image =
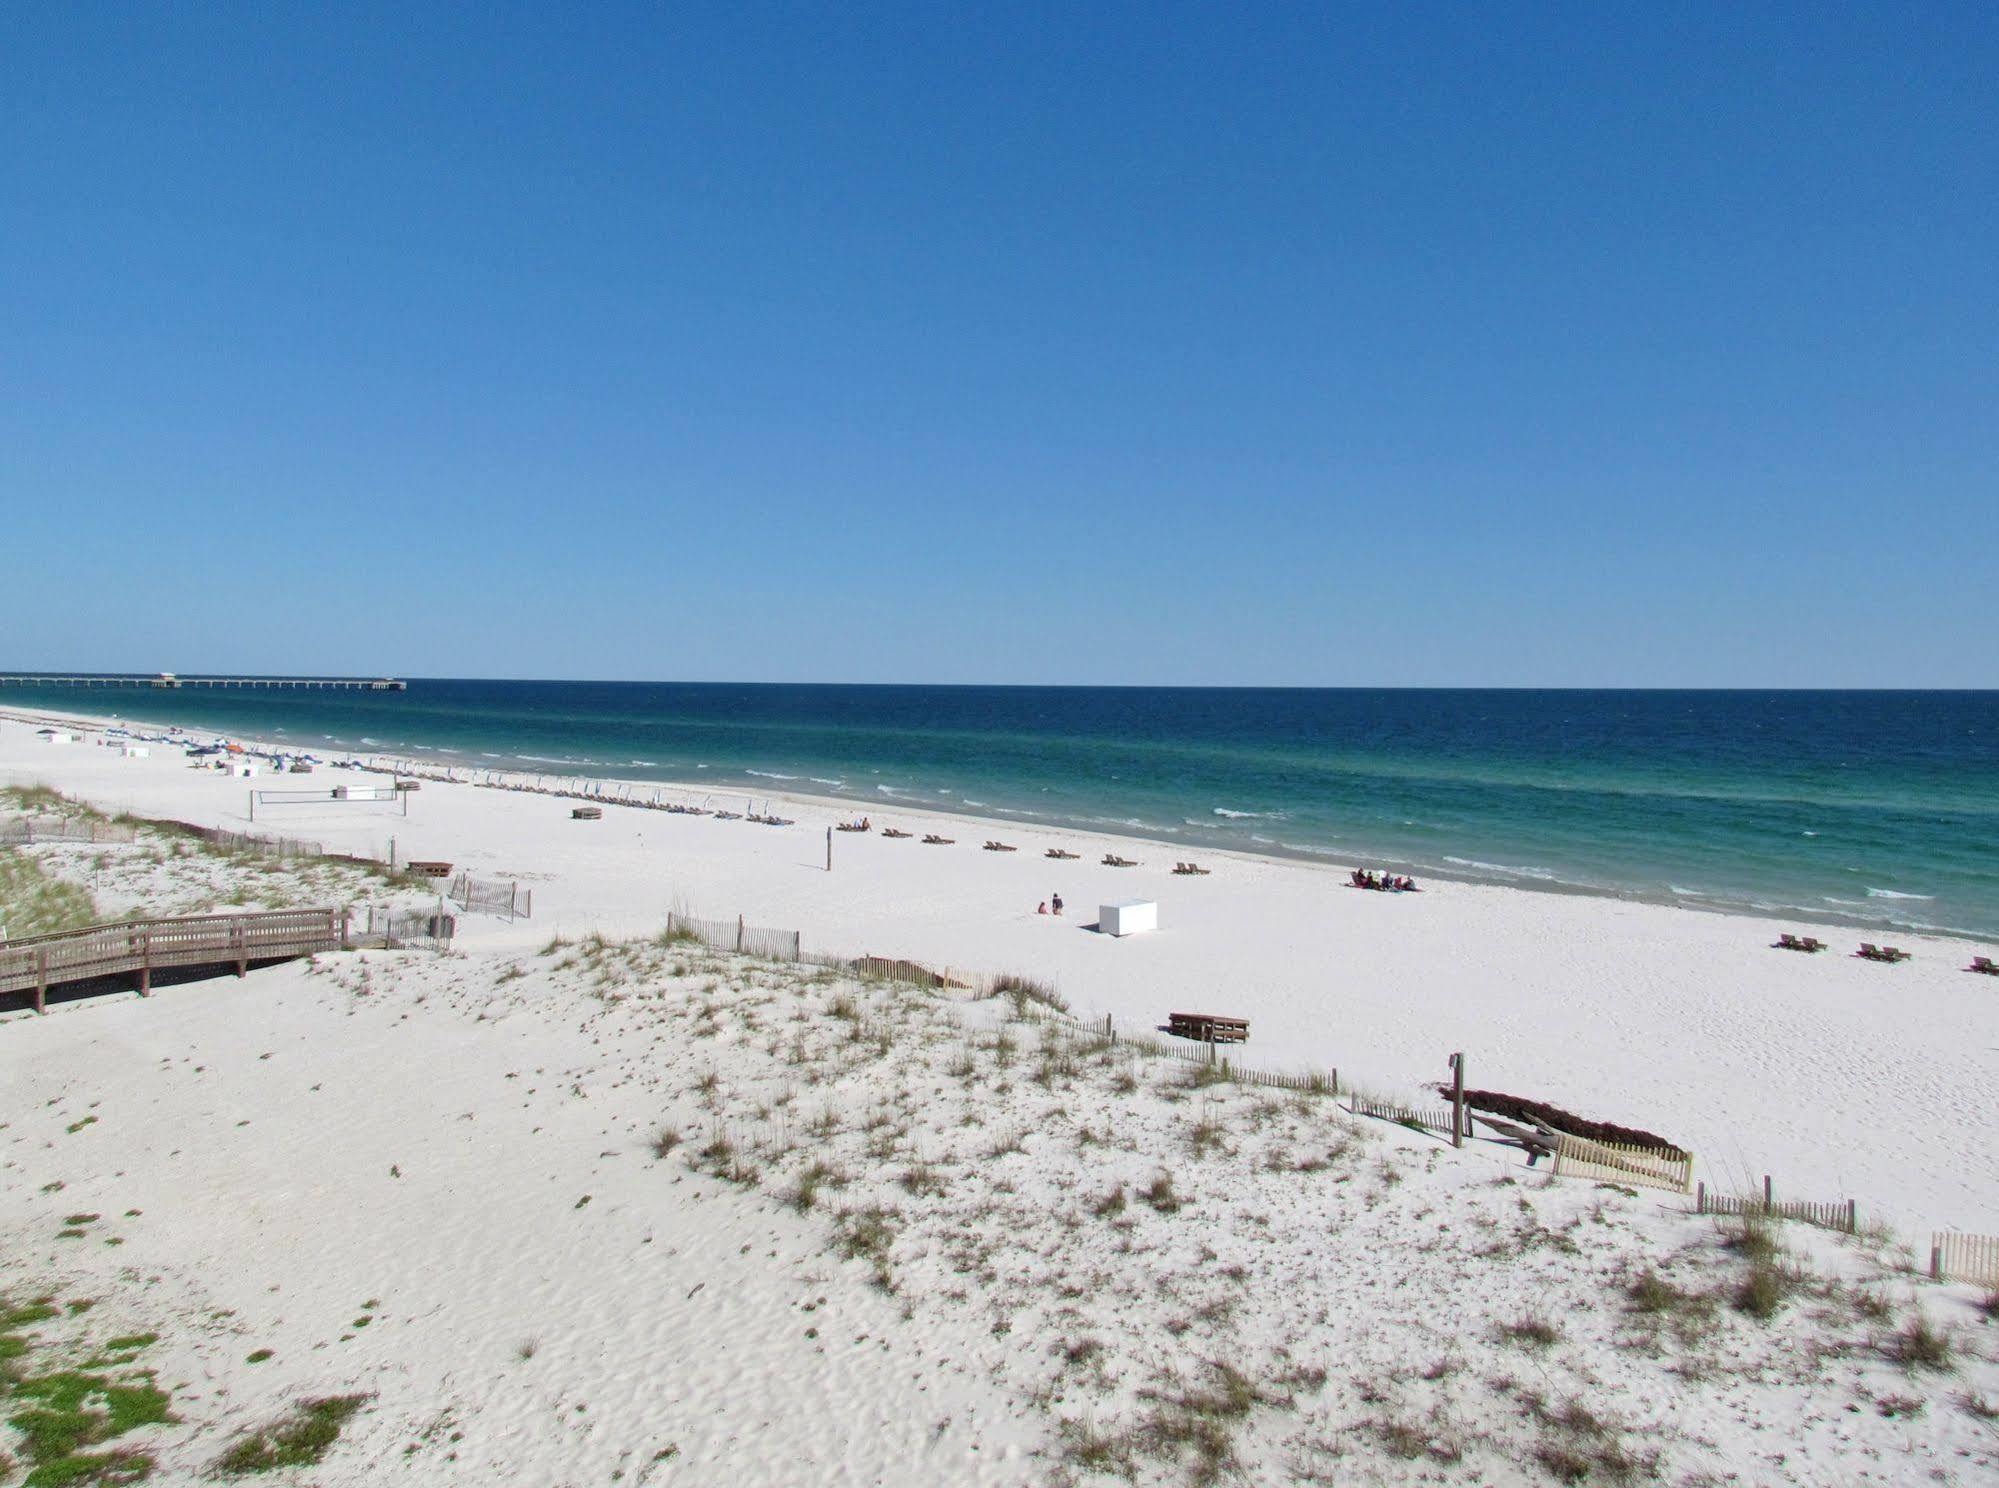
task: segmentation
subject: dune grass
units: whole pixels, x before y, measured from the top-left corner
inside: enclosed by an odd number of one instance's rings
[[[61,932],[97,923],[102,917],[90,893],[85,888],[46,873],[34,859],[17,848],[0,849],[0,938],[17,938]]]

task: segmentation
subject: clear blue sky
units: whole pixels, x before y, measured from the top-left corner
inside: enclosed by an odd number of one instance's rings
[[[1611,685],[1999,685],[1999,5],[1165,6],[187,6],[11,5],[0,18],[0,666],[768,680]]]

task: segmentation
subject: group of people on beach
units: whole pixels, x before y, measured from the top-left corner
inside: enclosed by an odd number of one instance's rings
[[[1063,900],[1058,893],[1051,895],[1050,900],[1041,902],[1038,906],[1036,913],[1042,915],[1050,914],[1052,905],[1052,914],[1059,917],[1063,911]]]
[[[1378,874],[1372,870],[1354,869],[1351,875],[1352,887],[1392,892],[1408,892],[1418,890],[1413,878],[1398,875]]]

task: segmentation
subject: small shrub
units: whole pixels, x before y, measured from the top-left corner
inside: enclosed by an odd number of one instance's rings
[[[1796,1271],[1770,1260],[1759,1260],[1752,1263],[1736,1286],[1731,1299],[1735,1309],[1765,1322],[1773,1317],[1796,1288],[1801,1278]]]
[[[1162,1169],[1140,1193],[1140,1197],[1158,1213],[1169,1215],[1177,1213],[1185,1201],[1176,1191],[1170,1174]]]
[[[1947,1333],[1935,1326],[1919,1309],[1893,1338],[1891,1351],[1896,1360],[1906,1369],[1913,1371],[1921,1369],[1947,1373],[1955,1368],[1953,1344]]]
[[[992,985],[992,995],[1007,997],[1013,1005],[1016,1016],[1024,1015],[1027,1003],[1035,1003],[1063,1013],[1069,1012],[1069,1003],[1049,984],[1037,979],[1015,974],[1003,974],[995,979]]]
[[[1542,1316],[1529,1314],[1500,1325],[1499,1334],[1508,1341],[1536,1350],[1548,1348],[1561,1339],[1562,1331],[1558,1324]]]

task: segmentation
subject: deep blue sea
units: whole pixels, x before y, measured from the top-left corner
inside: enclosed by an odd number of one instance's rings
[[[767,788],[849,798],[887,817],[897,802],[997,817],[1466,878],[1999,938],[1999,692],[1852,692],[1172,689],[611,683],[416,680],[401,694],[3,690],[0,702],[101,712],[290,740],[316,752],[379,749],[497,768],[696,782],[732,796]]]

